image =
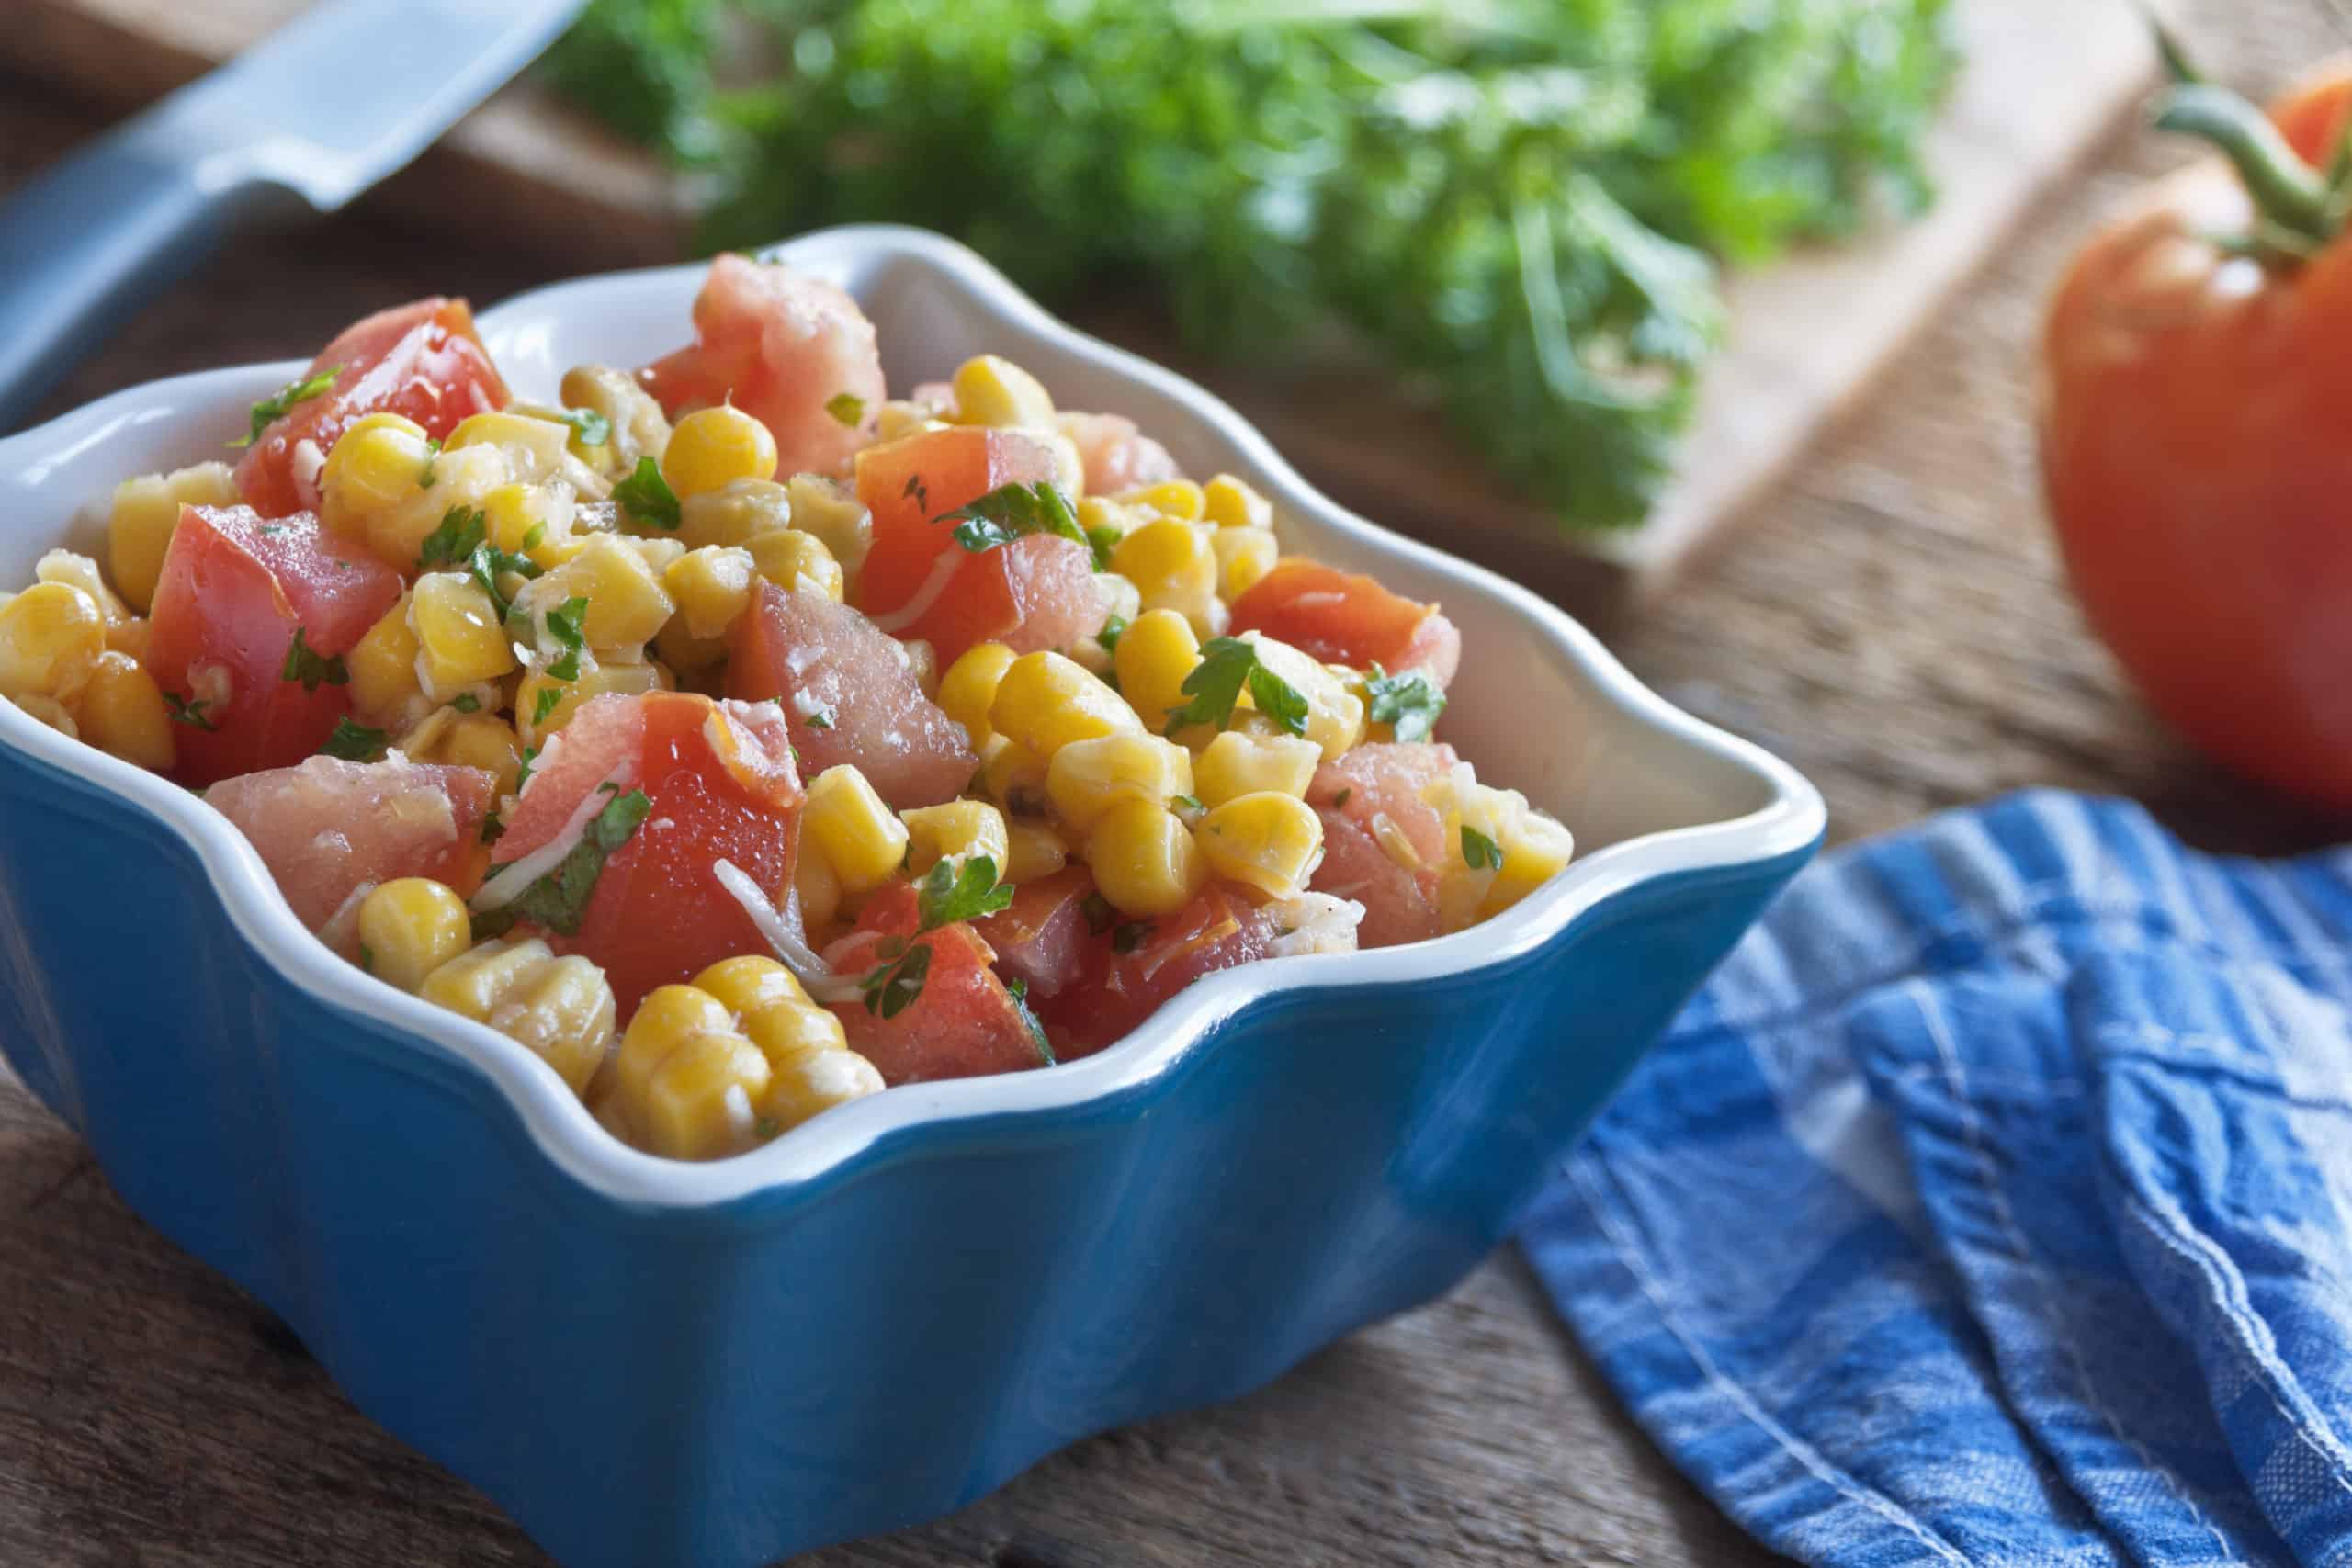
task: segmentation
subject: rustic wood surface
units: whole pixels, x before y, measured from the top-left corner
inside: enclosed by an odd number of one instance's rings
[[[1351,365],[1263,366],[1220,389],[1297,461],[1331,473],[1335,498],[1472,558],[1507,570],[1586,615],[1625,613],[1669,582],[1685,558],[1728,527],[1935,311],[2040,192],[2075,164],[2154,75],[2154,51],[2123,0],[1951,0],[1967,64],[1924,154],[1942,197],[1930,215],[1847,245],[1806,250],[1740,276],[1727,293],[1727,340],[1711,366],[1678,475],[1645,528],[1566,540],[1544,512],[1497,480],[1435,416]],[[514,243],[562,257],[567,274],[663,258],[688,227],[679,185],[644,151],[619,142],[526,78],[499,94],[378,195],[380,209],[445,233],[462,232],[467,213],[495,210]],[[20,0],[22,24],[0,30],[0,65],[28,70],[107,106],[133,106],[202,72],[303,9],[304,0]],[[1111,306],[1080,317],[1083,324],[1199,374],[1150,314]]]
[[[2181,151],[2129,132],[2051,200],[1736,539],[1614,639],[1633,666],[1679,703],[1780,750],[1823,786],[1841,839],[2016,786],[2047,783],[2137,795],[2198,842],[2243,849],[2288,850],[2344,830],[2217,776],[2165,736],[2134,703],[2067,599],[2038,513],[2027,396],[2038,299],[2086,226]],[[1083,1443],[944,1523],[812,1555],[812,1564],[1045,1568],[1207,1563],[1729,1565],[1768,1562],[1664,1463],[1553,1321],[1516,1255],[1504,1253],[1446,1300],[1349,1339],[1253,1397]],[[358,1417],[279,1324],[125,1212],[74,1138],[13,1086],[0,1081],[0,1563],[279,1565],[543,1563],[546,1559],[479,1497]],[[245,242],[150,310],[59,396],[60,407],[123,384],[220,360],[301,354],[358,310],[438,288],[493,299],[538,278],[546,264],[401,234],[362,213],[298,233]],[[2275,86],[2336,41],[2317,0],[2205,0],[2178,8],[2216,67],[2254,86]],[[90,126],[33,85],[0,80],[0,180],[23,174]]]

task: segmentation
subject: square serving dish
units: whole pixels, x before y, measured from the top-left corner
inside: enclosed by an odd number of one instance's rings
[[[379,984],[335,958],[300,926],[244,839],[192,795],[0,706],[0,1049],[38,1096],[79,1131],[133,1209],[282,1314],[363,1411],[483,1490],[571,1568],[741,1567],[952,1511],[1064,1444],[1123,1423],[1250,1391],[1340,1335],[1447,1291],[1493,1247],[1630,1065],[1821,839],[1823,803],[1792,769],[1665,705],[1565,615],[1518,587],[1349,515],[1310,489],[1238,415],[1194,385],[1056,322],[970,251],[919,230],[861,226],[784,244],[783,258],[847,287],[876,322],[894,388],[991,349],[1035,371],[1062,404],[1133,415],[1192,472],[1236,471],[1276,500],[1287,545],[1444,605],[1465,637],[1444,732],[1490,782],[1519,787],[1576,830],[1582,852],[1568,871],[1502,917],[1445,939],[1371,953],[1278,959],[1208,976],[1102,1055],[1027,1074],[899,1088],[840,1109],[753,1153],[709,1166],[669,1163],[618,1145],[524,1047]],[[0,443],[0,583],[22,584],[46,547],[99,548],[105,501],[120,478],[203,459],[300,366],[282,363],[186,376],[128,390]],[[640,364],[684,340],[699,265],[562,283],[483,312],[482,335],[518,395],[548,399],[570,364]]]

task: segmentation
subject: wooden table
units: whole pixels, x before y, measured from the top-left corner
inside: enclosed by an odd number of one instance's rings
[[[2198,842],[2237,849],[2286,850],[2342,833],[2201,766],[2148,720],[2084,630],[2059,579],[2036,502],[2028,390],[2039,299],[2088,223],[2180,150],[2125,135],[2037,216],[1893,372],[1871,405],[1679,591],[1614,641],[1636,670],[1683,706],[1772,746],[1821,784],[1840,839],[1891,829],[1936,808],[2038,783],[2134,795]],[[1336,1345],[1266,1391],[1210,1412],[1151,1422],[1076,1446],[948,1521],[811,1555],[811,1564],[1039,1568],[1200,1563],[1729,1565],[1769,1562],[1660,1459],[1554,1321],[1515,1253],[1503,1253],[1448,1299]],[[229,1284],[164,1243],[120,1206],[72,1135],[0,1077],[0,1562],[335,1567],[546,1562],[486,1502],[360,1418],[282,1326]],[[58,407],[138,379],[229,360],[303,354],[361,310],[442,288],[492,300],[565,267],[404,235],[361,214],[237,247],[141,319],[59,395]],[[2204,0],[2176,7],[2214,67],[2252,86],[2274,86],[2335,41],[2318,0]],[[0,82],[0,182],[23,173],[91,127],[29,85]]]

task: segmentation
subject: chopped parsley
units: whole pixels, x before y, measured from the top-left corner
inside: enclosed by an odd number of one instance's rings
[[[508,619],[514,608],[500,588],[498,579],[502,574],[512,573],[529,580],[542,575],[542,569],[527,556],[506,552],[489,543],[481,543],[474,547],[466,563],[467,574],[490,601],[501,621]]]
[[[218,727],[203,711],[211,705],[209,699],[190,700],[165,690],[162,694],[169,711],[169,716],[173,721],[209,732],[216,731]]]
[[[1085,538],[1092,553],[1096,570],[1109,570],[1113,554],[1124,536],[1117,528],[1106,525],[1085,529]]]
[[[390,739],[387,731],[360,725],[345,716],[339,719],[333,732],[320,749],[319,754],[347,761],[363,761],[375,758],[384,750]]]
[[[1150,938],[1154,924],[1148,920],[1137,920],[1120,924],[1112,931],[1112,944],[1114,952],[1121,954],[1130,954]]]
[[[522,753],[514,790],[517,795],[523,791],[531,774],[533,766],[539,754],[540,748],[536,747],[525,748]]]
[[[1503,863],[1503,854],[1496,841],[1464,824],[1461,829],[1461,847],[1464,861],[1470,870],[1499,869]]]
[[[1352,794],[1352,787],[1344,787],[1339,791],[1333,798],[1333,807],[1344,807]]]
[[[652,810],[649,796],[640,789],[616,795],[590,823],[585,833],[562,861],[499,908],[475,917],[472,929],[477,941],[501,934],[525,920],[566,937],[576,934],[607,858],[628,842]]]
[[[928,511],[927,489],[919,472],[910,474],[901,492],[903,497],[911,497],[917,501],[919,508]]]
[[[535,728],[544,724],[563,701],[567,694],[562,685],[549,684],[539,689],[535,697],[532,722]]]
[[[1040,480],[1029,485],[1012,483],[997,488],[966,505],[933,518],[933,523],[956,522],[953,536],[967,552],[982,552],[1032,535],[1052,534],[1092,548],[1086,533],[1080,528],[1066,497],[1051,481]]]
[[[771,1139],[778,1135],[781,1130],[780,1124],[773,1118],[763,1116],[755,1121],[753,1131],[755,1136],[764,1139]]]
[[[1001,911],[1012,903],[1015,890],[1009,885],[999,884],[996,864],[989,855],[974,855],[965,862],[959,874],[946,858],[936,863],[918,887],[920,930],[926,931],[951,922],[976,919]]]
[[[1198,798],[1190,795],[1177,795],[1170,797],[1170,807],[1195,813],[1203,812],[1205,808]]]
[[[525,534],[521,542],[522,550],[527,552],[537,548],[546,537],[547,526],[545,523],[535,523]]]
[[[249,446],[261,436],[271,424],[289,412],[294,406],[322,395],[331,390],[344,367],[336,365],[290,383],[276,393],[253,404],[250,410],[250,430],[248,435],[227,443],[232,448]]]
[[[481,705],[480,700],[472,692],[463,692],[452,700],[451,706],[460,714],[471,715],[477,712]]]
[[[500,813],[494,809],[485,814],[480,834],[480,842],[486,846],[494,844],[503,836],[504,827]]]
[[[487,538],[487,520],[481,511],[460,505],[448,510],[436,528],[423,541],[416,568],[420,571],[460,568]]]
[[[551,679],[566,682],[576,681],[581,674],[580,660],[584,645],[584,616],[590,603],[584,596],[572,596],[560,605],[546,612],[545,620],[548,635],[564,647],[564,653],[547,668],[547,673]],[[548,693],[542,690],[538,700],[545,705]]]
[[[374,954],[368,944],[362,942],[358,945],[358,953],[359,966],[367,973],[372,974],[374,969]]]
[[[1080,909],[1086,920],[1090,935],[1100,935],[1115,924],[1115,912],[1099,891],[1090,891],[1081,901]]]
[[[306,692],[316,692],[322,683],[337,687],[348,685],[348,670],[341,657],[323,657],[307,645],[304,626],[297,626],[281,672],[282,681],[300,682]]]
[[[888,1021],[920,998],[930,964],[933,948],[927,943],[920,943],[898,953],[893,946],[903,939],[890,939],[878,950],[887,959],[859,981],[865,1010]]]
[[[566,408],[558,412],[558,418],[571,428],[583,446],[592,447],[605,446],[610,441],[612,431],[610,420],[605,414],[596,410]]]
[[[661,530],[676,530],[682,524],[681,502],[663,477],[654,457],[640,457],[632,473],[614,486],[612,497],[632,519]]]
[[[865,400],[844,390],[827,400],[823,406],[828,413],[845,427],[854,428],[862,424],[865,411]]]
[[[1367,716],[1374,722],[1391,726],[1396,742],[1415,742],[1427,740],[1446,705],[1445,695],[1419,672],[1390,676],[1375,662],[1372,664],[1366,688],[1369,698]]]
[[[1095,636],[1095,641],[1106,652],[1114,652],[1116,645],[1129,624],[1124,616],[1112,615],[1106,620],[1103,626]]]
[[[823,730],[830,729],[835,727],[831,710],[820,710],[806,716],[806,722],[809,728]]]
[[[420,477],[420,488],[428,490],[434,487],[436,480],[435,468],[437,457],[444,446],[441,439],[428,437],[426,443],[426,456]]]
[[[1027,1030],[1043,1066],[1057,1066],[1057,1059],[1040,1021],[1026,1001],[1028,987],[1024,979],[1016,977],[1005,983],[1005,987],[1022,1021]]]
[[[1192,701],[1170,710],[1165,733],[1170,736],[1193,723],[1227,728],[1245,684],[1257,708],[1292,735],[1305,735],[1308,705],[1303,694],[1261,662],[1255,644],[1239,638],[1220,636],[1202,647],[1202,662],[1185,678],[1179,691]]]

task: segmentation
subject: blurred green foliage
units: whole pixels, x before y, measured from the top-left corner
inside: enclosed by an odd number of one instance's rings
[[[1528,491],[1577,527],[1636,523],[1666,474],[1700,367],[1721,332],[1716,262],[1754,263],[1797,239],[1836,234],[1928,197],[1916,152],[1955,63],[1938,0],[596,0],[548,65],[568,94],[715,181],[708,243],[741,246],[837,220],[896,219],[955,233],[1048,299],[1105,274],[1149,278],[1191,344],[1225,355],[1279,355],[1337,326]],[[765,52],[748,85],[737,62]]]

